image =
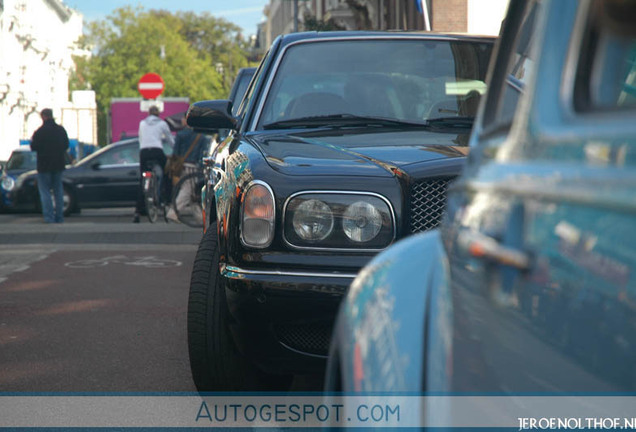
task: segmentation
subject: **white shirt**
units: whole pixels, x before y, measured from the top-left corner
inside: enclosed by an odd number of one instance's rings
[[[163,140],[165,140],[169,143],[170,147],[174,147],[174,139],[170,131],[168,124],[157,116],[153,115],[150,115],[139,123],[139,137],[140,149],[151,148],[159,148],[163,150]]]

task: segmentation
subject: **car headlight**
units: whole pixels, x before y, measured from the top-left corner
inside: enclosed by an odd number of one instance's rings
[[[296,194],[289,198],[284,208],[284,239],[289,245],[300,248],[323,249],[348,249],[357,250],[366,249],[375,250],[387,247],[395,238],[394,216],[389,201],[380,195],[363,192],[348,192],[329,191],[325,192],[309,192]]]
[[[241,238],[244,245],[256,248],[264,248],[270,245],[274,237],[275,217],[275,205],[273,193],[271,189],[266,183],[258,181],[253,181],[247,188],[243,198],[241,224]]]
[[[3,176],[1,180],[0,184],[3,189],[7,191],[12,191],[15,187],[15,181],[13,177],[7,176]]]
[[[310,199],[300,203],[293,214],[292,221],[294,232],[303,240],[311,242],[319,241],[324,239],[332,232],[334,221],[333,214],[328,205],[321,201],[314,199]]]
[[[363,201],[358,201],[346,208],[343,217],[343,229],[347,237],[353,241],[358,242],[367,242],[375,238],[379,233],[382,227],[382,217],[379,211],[370,203]]]

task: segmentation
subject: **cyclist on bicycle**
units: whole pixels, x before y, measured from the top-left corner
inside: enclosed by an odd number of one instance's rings
[[[145,170],[152,169],[153,165],[158,165],[162,174],[166,161],[166,157],[163,148],[163,140],[167,141],[172,148],[174,145],[174,139],[166,122],[159,117],[159,109],[156,105],[149,108],[149,115],[139,123],[140,167],[141,174]],[[139,224],[139,216],[145,206],[143,192],[143,177],[140,176],[138,195],[133,222]],[[164,182],[160,180],[160,189],[162,196],[161,198],[163,202],[167,202]]]
[[[210,137],[202,134],[197,133],[191,128],[187,126],[186,117],[181,117],[181,122],[183,129],[177,132],[173,155],[185,157],[182,173],[178,173],[179,177],[184,177],[190,174],[202,170],[202,159],[210,144]],[[193,187],[192,183],[187,183],[184,188],[180,189],[175,199],[175,203],[180,214],[188,211],[193,213],[197,210],[191,208],[193,203],[189,202],[188,197],[192,196],[192,192],[189,188]],[[172,220],[179,221],[173,208],[168,209],[167,217]],[[193,214],[193,218],[200,218],[199,214]]]

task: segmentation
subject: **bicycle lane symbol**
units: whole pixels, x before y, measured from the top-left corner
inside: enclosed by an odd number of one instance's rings
[[[103,267],[112,264],[117,264],[135,266],[150,268],[161,268],[178,267],[182,265],[182,262],[176,260],[164,259],[158,258],[154,256],[132,257],[128,257],[124,255],[116,255],[97,259],[87,259],[69,262],[65,263],[65,266],[71,268],[92,268]]]

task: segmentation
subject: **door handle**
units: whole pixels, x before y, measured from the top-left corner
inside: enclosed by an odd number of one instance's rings
[[[500,244],[496,239],[477,232],[463,231],[458,236],[458,243],[459,247],[473,257],[485,259],[499,264],[513,267],[519,270],[526,271],[530,270],[532,266],[532,256],[527,252]]]

